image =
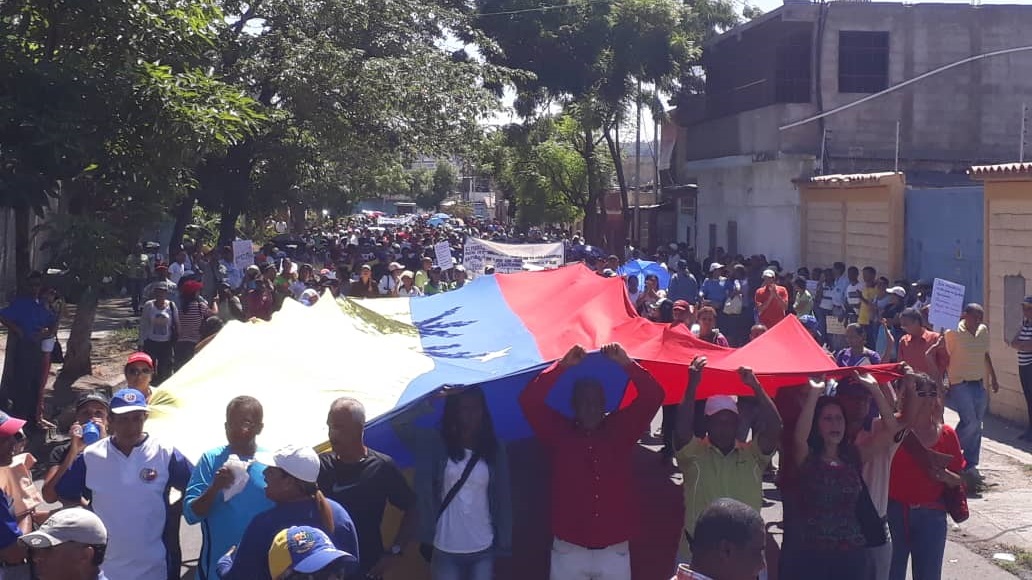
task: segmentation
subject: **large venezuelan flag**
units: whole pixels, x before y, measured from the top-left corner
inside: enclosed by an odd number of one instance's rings
[[[580,265],[550,271],[479,277],[462,289],[431,297],[334,301],[326,297],[309,309],[289,300],[270,322],[231,323],[187,365],[164,384],[153,397],[148,431],[166,436],[191,458],[225,441],[222,427],[226,403],[237,395],[253,395],[265,405],[265,429],[259,440],[266,448],[291,443],[316,445],[326,440],[325,417],[331,401],[340,396],[352,396],[365,402],[369,420],[369,445],[393,454],[404,464],[408,454],[394,438],[387,422],[412,404],[447,386],[483,385],[499,435],[510,440],[531,435],[516,400],[525,383],[576,343],[594,351],[607,342],[620,342],[657,377],[667,390],[667,403],[680,401],[687,379],[687,366],[698,353],[710,358],[710,366],[699,394],[702,398],[716,393],[749,394],[734,372],[740,366],[752,366],[767,389],[803,383],[810,374],[843,374],[791,316],[753,344],[736,351],[704,343],[683,329],[652,323],[635,315],[621,278],[601,278]],[[598,377],[605,384],[610,409],[634,394],[624,372],[596,353],[558,383],[550,403],[567,412],[574,379],[587,375]]]

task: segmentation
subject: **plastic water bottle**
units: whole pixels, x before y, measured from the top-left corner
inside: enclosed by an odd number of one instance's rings
[[[100,440],[101,436],[99,428],[94,422],[90,421],[85,424],[82,428],[82,436],[84,441],[88,446]]]

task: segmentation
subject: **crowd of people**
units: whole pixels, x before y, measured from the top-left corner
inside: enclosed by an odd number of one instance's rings
[[[928,285],[878,277],[875,269],[836,265],[788,272],[761,256],[729,256],[720,249],[701,261],[684,244],[670,244],[648,255],[625,243],[624,256],[599,254],[578,236],[537,232],[518,241],[565,240],[569,253],[603,277],[618,276],[625,262],[642,257],[658,264],[670,275],[665,289],[656,275],[626,276],[628,298],[642,316],[723,347],[742,346],[788,316],[796,316],[840,368],[895,362],[895,379],[881,384],[862,370],[838,381],[813,376],[807,384],[780,388],[772,398],[749,367],[738,370],[752,397],[697,396],[708,361],[695,357],[681,403],[663,407],[664,388],[618,344],[603,345],[601,353],[622,367],[637,388],[634,400],[609,414],[600,376],[575,380],[570,417],[548,403],[558,379],[587,356],[579,344],[528,384],[519,397],[520,410],[547,453],[550,470],[551,578],[630,579],[630,541],[639,532],[631,454],[654,417],[662,411],[664,458],[683,472],[684,522],[670,573],[678,578],[725,580],[780,578],[883,580],[940,579],[948,518],[964,521],[967,495],[983,485],[978,469],[987,388],[998,389],[981,306],[969,304],[956,328],[936,331],[927,325]],[[163,380],[183,364],[228,320],[268,319],[287,299],[310,305],[324,292],[352,297],[417,296],[455,290],[467,282],[461,266],[444,271],[434,265],[433,245],[446,240],[460,263],[463,236],[473,234],[514,242],[513,232],[492,224],[439,228],[415,221],[386,228],[358,219],[296,245],[291,254],[270,243],[241,272],[231,250],[180,252],[165,266],[138,249],[129,258],[133,310],[140,315],[140,349],[125,361],[125,387],[112,395],[88,392],[78,401],[67,444],[54,448],[42,487],[0,485],[10,510],[0,510],[0,570],[3,578],[108,578],[113,580],[178,578],[181,563],[180,520],[200,526],[203,542],[197,568],[198,579],[388,578],[406,552],[416,550],[427,560],[433,580],[490,580],[498,559],[513,556],[512,481],[506,442],[497,436],[482,387],[443,390],[443,413],[435,427],[424,428],[433,400],[395,416],[391,425],[414,459],[411,484],[391,457],[364,444],[365,409],[359,400],[341,397],[325,411],[330,450],[320,454],[300,442],[273,450],[262,448],[263,403],[241,392],[225,409],[225,442],[217,442],[195,463],[146,431],[147,402]],[[6,413],[0,413],[0,464],[10,480],[23,483],[35,459],[23,451],[27,421],[40,420],[42,355],[33,357],[31,374],[9,353],[5,370]],[[57,316],[36,278],[30,278],[29,292],[0,313],[0,321],[36,350],[55,332]],[[773,477],[784,501],[783,536],[776,568],[765,552],[772,544],[761,515],[763,478]],[[1009,342],[1019,353],[1022,381],[1032,380],[1032,303],[1026,298],[1022,330]],[[387,504],[404,514],[392,537],[382,536]],[[11,389],[7,368],[33,381],[31,389]],[[943,421],[947,403],[961,415],[956,430]],[[66,506],[50,515],[38,509],[45,501]]]

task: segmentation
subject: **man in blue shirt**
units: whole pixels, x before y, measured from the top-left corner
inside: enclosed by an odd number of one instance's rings
[[[192,475],[184,499],[184,517],[189,524],[202,524],[202,544],[197,570],[197,579],[204,580],[217,578],[216,566],[220,557],[239,542],[245,530],[255,515],[272,508],[274,504],[265,495],[264,465],[253,461],[258,449],[255,438],[263,429],[263,408],[257,399],[247,396],[238,396],[227,405],[225,429],[228,445],[220,446],[204,453]],[[237,478],[247,479],[238,490]],[[227,489],[233,494],[226,499]],[[233,457],[229,465],[225,464]]]
[[[42,287],[42,275],[33,271],[26,280],[20,295],[8,306],[0,311],[0,323],[8,328],[8,341],[1,390],[11,402],[0,401],[0,406],[18,416],[26,418],[34,424],[39,417],[37,408],[42,387],[42,368],[43,354],[41,341],[54,333],[56,322],[53,312],[45,306],[40,298]]]
[[[704,305],[708,305],[714,307],[719,313],[723,308],[724,302],[727,297],[727,290],[725,286],[725,280],[721,275],[724,269],[722,264],[715,262],[709,266],[709,277],[703,282],[699,293]]]
[[[0,489],[0,539],[0,563],[3,567],[0,571],[0,578],[18,580],[29,578],[29,570],[25,561],[26,557],[26,550],[18,541],[21,534],[12,506],[12,498]],[[20,432],[26,421],[12,417],[0,410],[0,467],[5,467],[12,464],[16,442],[25,436]]]
[[[697,280],[693,274],[688,270],[688,260],[681,260],[679,269],[672,275],[667,290],[667,298],[675,302],[679,300],[684,300],[691,304],[697,304],[699,295],[699,285]]]
[[[144,394],[134,389],[123,389],[115,393],[110,404],[109,429],[111,436],[86,447],[81,436],[73,434],[70,452],[58,470],[57,493],[59,497],[71,498],[83,496],[88,489],[92,494],[91,508],[100,517],[108,531],[109,543],[102,570],[112,580],[161,580],[179,577],[181,558],[178,533],[179,508],[167,502],[170,487],[184,492],[194,467],[174,447],[150,437],[143,429],[148,415]]]

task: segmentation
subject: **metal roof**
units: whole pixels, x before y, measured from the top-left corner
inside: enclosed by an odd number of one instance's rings
[[[878,173],[856,174],[837,174],[816,176],[794,180],[796,184],[805,183],[828,185],[853,185],[872,184],[879,183],[886,179],[898,177],[902,179],[904,173],[886,172]]]
[[[970,175],[977,178],[1006,177],[1008,176],[1027,175],[1032,176],[1032,163],[1026,162],[1013,163],[993,165],[973,166],[969,171]]]

